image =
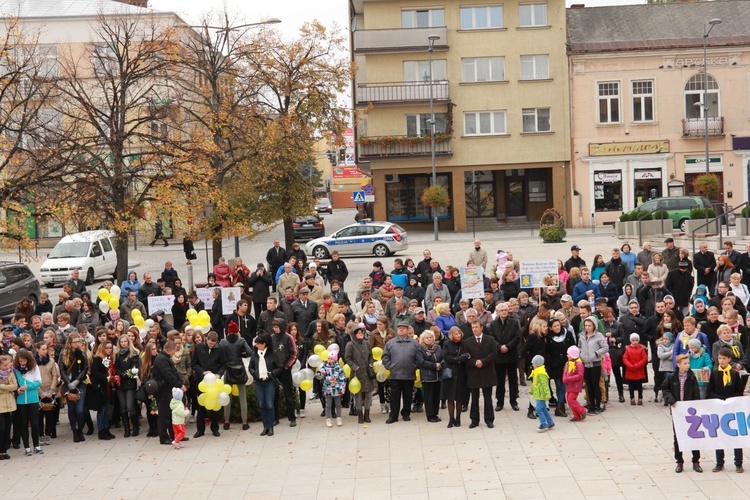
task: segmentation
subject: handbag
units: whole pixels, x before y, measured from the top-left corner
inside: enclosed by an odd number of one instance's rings
[[[247,383],[248,379],[247,369],[246,371],[244,364],[241,363],[237,364],[228,364],[227,369],[225,373],[225,379],[226,383],[234,385],[235,384],[241,385]]]
[[[372,365],[367,364],[367,377],[372,380],[375,379],[376,379],[376,373]]]
[[[446,366],[441,370],[440,371],[440,379],[443,380],[449,380],[453,378],[453,372],[451,368]]]
[[[71,389],[66,393],[66,397],[68,401],[73,402],[77,402],[80,398],[81,397],[80,392],[78,389]]]
[[[45,412],[53,410],[55,407],[55,403],[53,398],[51,397],[45,397],[40,399],[40,407],[41,411],[45,411]]]
[[[140,402],[144,403],[148,401],[148,395],[145,390],[145,386],[141,384],[135,392],[135,399]]]
[[[195,251],[191,252],[188,258],[191,260],[196,260],[198,258],[195,252],[193,252]]]

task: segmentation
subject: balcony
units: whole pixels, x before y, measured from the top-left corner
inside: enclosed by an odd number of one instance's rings
[[[435,34],[441,38],[436,41],[434,46],[435,50],[444,50],[448,49],[447,40],[447,27],[438,27],[434,28],[408,28],[368,30],[354,31],[354,50],[355,54],[401,52],[428,51],[428,37]]]
[[[410,136],[391,136],[377,137],[370,136],[359,138],[359,158],[386,158],[431,156],[431,145],[430,136],[408,137]],[[436,134],[435,147],[435,152],[437,156],[448,156],[452,155],[451,144],[451,134]]]
[[[424,103],[428,103],[430,95],[430,82],[394,82],[390,83],[357,84],[357,105],[390,105]],[[434,81],[432,85],[433,99],[435,103],[448,102],[450,98],[448,80]]]
[[[706,136],[706,123],[705,118],[689,118],[682,120],[683,128],[683,136],[688,137],[701,138]],[[708,117],[708,136],[724,136],[723,125],[723,117]]]

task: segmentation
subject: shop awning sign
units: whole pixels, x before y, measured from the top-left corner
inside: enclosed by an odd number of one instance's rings
[[[589,143],[589,156],[605,156],[628,155],[654,154],[659,153],[669,153],[670,149],[669,140],[659,140],[655,141],[641,141],[623,142],[601,143]]]

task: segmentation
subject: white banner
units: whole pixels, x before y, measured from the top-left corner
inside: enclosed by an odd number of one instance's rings
[[[213,290],[221,287],[212,287],[208,288],[198,288],[195,290],[197,296],[204,304],[206,310],[208,311],[212,308],[214,300],[213,297]]]
[[[172,306],[174,305],[175,295],[163,295],[161,296],[152,296],[148,297],[148,308],[149,314],[153,314],[156,311],[160,310],[164,311],[165,315],[171,315]]]
[[[222,296],[222,315],[230,315],[234,312],[236,308],[236,304],[241,298],[242,289],[239,287],[233,287],[229,288],[221,288]]]
[[[460,275],[462,291],[462,299],[484,299],[484,289],[483,270],[481,266],[471,266],[469,267],[460,267]]]
[[[547,261],[521,261],[519,270],[520,282],[521,288],[545,287],[550,286],[558,287],[558,267],[556,259]]]
[[[672,409],[672,417],[678,444],[683,452],[694,450],[711,451],[721,449],[750,448],[750,436],[748,432],[750,425],[750,397],[744,396],[722,400],[714,399],[677,402]]]

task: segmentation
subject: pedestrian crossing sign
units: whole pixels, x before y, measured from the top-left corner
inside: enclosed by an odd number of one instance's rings
[[[354,191],[352,196],[355,204],[365,203],[365,192],[363,191]]]

